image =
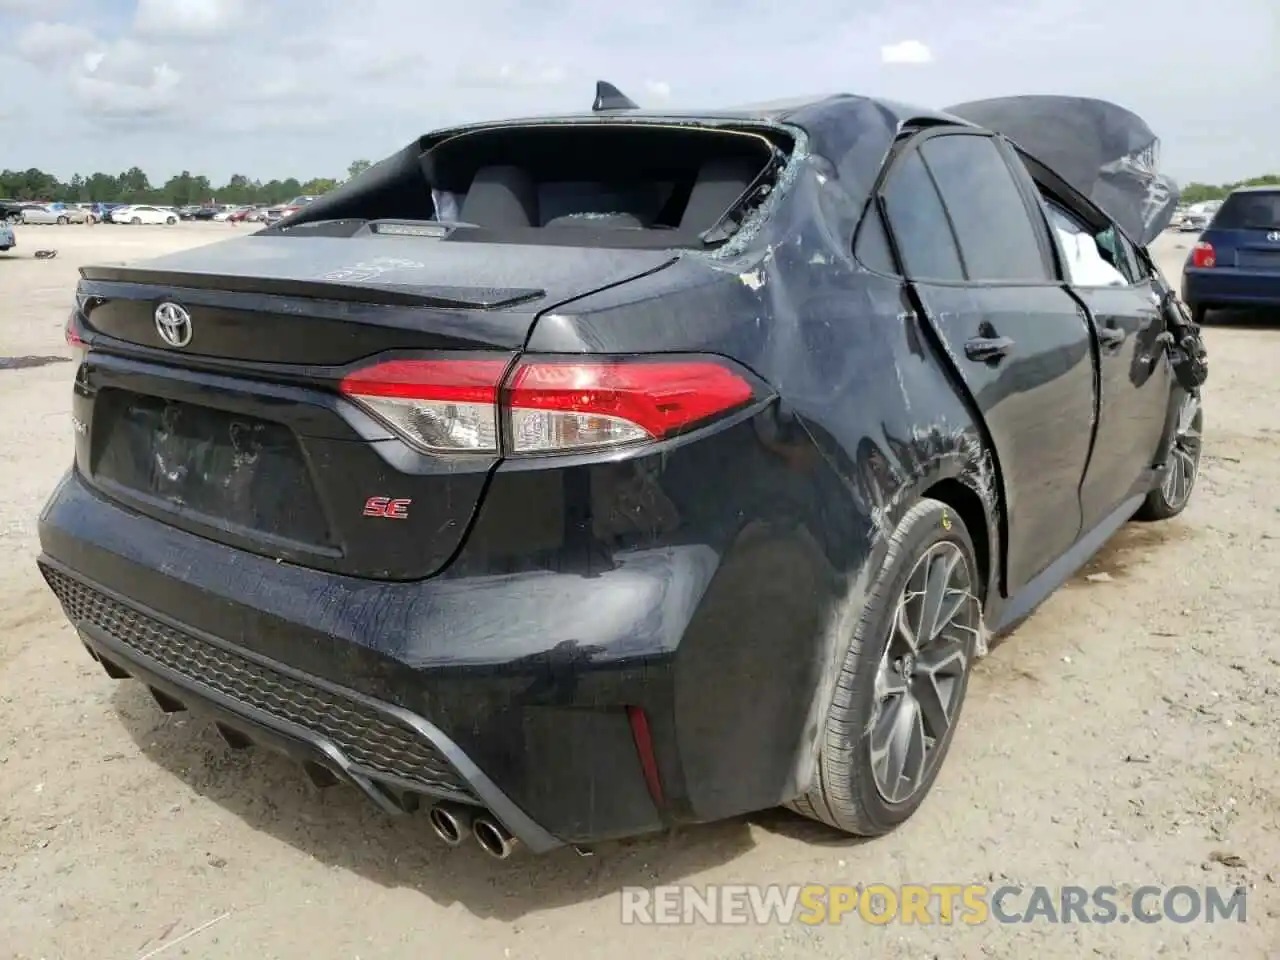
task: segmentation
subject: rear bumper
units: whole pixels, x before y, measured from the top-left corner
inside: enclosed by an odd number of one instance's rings
[[[1182,287],[1182,299],[1189,305],[1228,307],[1260,307],[1280,305],[1280,274],[1238,270],[1230,267],[1215,267],[1207,269],[1188,268],[1184,272]]]
[[[834,567],[796,512],[820,500],[809,478],[758,457],[749,421],[665,457],[669,478],[698,483],[694,500],[681,504],[685,522],[671,538],[652,536],[627,549],[581,536],[578,521],[526,509],[547,481],[543,472],[497,472],[482,513],[507,532],[516,520],[539,525],[548,549],[533,562],[506,560],[482,520],[447,573],[421,582],[359,580],[249,554],[149,518],[102,498],[71,470],[51,497],[40,518],[41,567],[85,643],[111,673],[135,676],[173,702],[210,714],[226,729],[293,754],[309,766],[350,781],[385,808],[413,807],[415,798],[443,798],[485,807],[532,850],[639,835],[679,823],[711,821],[785,803],[807,788],[817,731],[810,713],[830,655],[820,617],[846,597],[851,573]],[[554,486],[616,489],[627,464],[602,464]],[[857,543],[854,529],[833,531],[833,545]],[[720,473],[753,479],[733,492]],[[637,517],[634,505],[607,517]],[[781,519],[743,520],[770,510]],[[703,481],[719,493],[704,497]]]
[[[201,636],[154,611],[145,610],[76,578],[59,564],[42,557],[40,569],[78,631],[88,651],[113,678],[132,677],[147,685],[165,712],[189,709],[212,719],[231,748],[259,744],[297,759],[318,786],[344,779],[389,814],[413,811],[422,797],[485,807],[536,853],[550,851],[561,844],[516,807],[442,731],[413,713],[305,675],[210,636]]]

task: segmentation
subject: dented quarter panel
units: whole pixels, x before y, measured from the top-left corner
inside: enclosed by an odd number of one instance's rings
[[[885,558],[889,536],[906,510],[935,482],[956,479],[978,496],[986,514],[984,535],[996,556],[1001,537],[998,472],[969,404],[956,389],[938,350],[897,280],[869,272],[852,257],[852,237],[883,155],[849,162],[850,142],[826,139],[846,151],[844,164],[809,149],[794,163],[784,202],[740,254],[687,254],[663,272],[568,303],[539,319],[526,348],[535,353],[700,351],[730,357],[760,375],[777,392],[777,402],[754,419],[754,450],[744,452],[741,470],[705,472],[705,497],[721,505],[718,537],[707,543],[718,563],[706,569],[689,625],[674,658],[675,693],[671,717],[658,722],[679,757],[688,815],[702,820],[789,800],[808,786],[838,674],[869,588]],[[655,463],[649,481],[659,491],[665,482],[662,463]],[[890,138],[879,140],[873,152],[887,150]],[[680,489],[697,480],[682,472]]]

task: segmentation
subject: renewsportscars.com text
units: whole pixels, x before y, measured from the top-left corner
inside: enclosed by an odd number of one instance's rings
[[[862,886],[800,885],[752,885],[629,887],[622,890],[622,923],[627,924],[836,924],[855,921],[871,924],[944,925],[1017,924],[1206,923],[1247,921],[1246,890],[1242,887],[1140,886],[1123,890],[1114,886],[998,886],[951,884],[870,885]]]

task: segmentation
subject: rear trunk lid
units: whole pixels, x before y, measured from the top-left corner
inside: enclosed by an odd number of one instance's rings
[[[90,347],[77,376],[73,407],[78,471],[101,493],[161,521],[237,547],[307,566],[374,579],[419,579],[441,571],[457,551],[480,501],[497,453],[439,454],[416,449],[384,419],[339,394],[341,378],[380,359],[429,356],[509,361],[517,357],[538,314],[572,299],[661,268],[673,259],[670,252],[479,244],[407,238],[250,236],[130,266],[86,267],[78,293],[73,329]]]
[[[1214,218],[1202,239],[1213,244],[1218,266],[1233,266],[1238,269],[1257,272],[1280,272],[1280,191],[1241,191],[1229,196]]]

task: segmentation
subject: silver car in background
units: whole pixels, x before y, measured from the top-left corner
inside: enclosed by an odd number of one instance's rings
[[[88,221],[88,213],[83,209],[67,206],[29,204],[22,207],[20,211],[20,224],[56,224],[63,225],[71,223],[83,224]]]

